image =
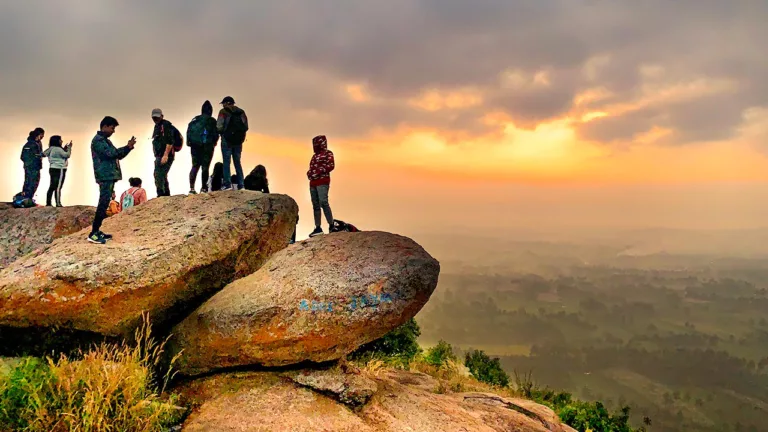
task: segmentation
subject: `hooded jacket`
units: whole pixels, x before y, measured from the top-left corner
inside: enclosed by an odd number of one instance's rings
[[[30,138],[23,147],[20,158],[23,162],[25,170],[42,170],[43,164],[42,166],[43,153],[42,144],[31,138]]]
[[[67,149],[57,146],[51,146],[42,153],[48,158],[49,162],[50,168],[57,169],[67,169],[68,165],[68,160],[71,155],[71,147],[67,147]]]
[[[187,130],[187,144],[190,145],[201,139],[198,137],[192,137],[189,135],[193,124],[199,121],[203,122],[204,131],[207,131],[208,139],[206,146],[214,147],[218,144],[219,134],[217,127],[217,120],[212,117],[213,112],[213,108],[210,101],[205,101],[201,109],[201,114],[195,117],[190,123],[190,125]]]
[[[335,166],[334,154],[327,148],[327,138],[323,135],[313,138],[313,146],[314,154],[310,162],[309,169],[307,173],[308,178],[312,187],[330,184],[330,172],[334,170]]]

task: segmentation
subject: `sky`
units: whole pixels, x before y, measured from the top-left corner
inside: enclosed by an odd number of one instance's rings
[[[39,126],[76,144],[63,194],[65,204],[96,204],[98,194],[89,153],[90,141],[105,114],[121,121],[113,141],[120,146],[135,134],[138,148],[122,162],[124,177],[139,176],[153,198],[150,111],[159,107],[182,132],[206,99],[215,104],[230,94],[248,114],[251,130],[243,152],[246,173],[259,163],[267,166],[272,191],[289,194],[300,204],[300,238],[313,227],[306,174],[313,135],[326,134],[337,161],[329,196],[335,217],[368,228],[405,233],[521,227],[599,227],[750,228],[763,226],[768,204],[768,63],[763,44],[768,38],[768,2],[761,0],[645,0],[641,2],[625,0],[274,0],[29,0],[0,2],[0,154],[5,160],[0,196],[9,199],[22,187],[23,169],[18,157],[28,132]],[[185,147],[171,170],[171,192],[186,193],[191,160]],[[48,183],[47,164],[36,200],[43,203]],[[125,180],[116,186],[118,193],[129,187]]]

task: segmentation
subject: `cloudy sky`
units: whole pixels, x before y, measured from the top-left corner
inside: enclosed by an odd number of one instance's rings
[[[206,98],[215,103],[229,94],[247,111],[252,126],[245,153],[247,171],[257,163],[266,164],[274,190],[294,195],[301,208],[302,229],[310,228],[311,214],[305,175],[313,135],[327,134],[338,163],[330,198],[338,217],[366,227],[396,230],[541,223],[583,225],[650,225],[735,228],[760,225],[768,208],[768,58],[763,47],[768,37],[768,3],[764,0],[388,0],[217,0],[29,0],[0,2],[0,145],[7,162],[0,194],[9,198],[20,189],[23,177],[18,155],[28,131],[37,126],[75,141],[75,152],[65,190],[65,203],[95,204],[97,195],[87,146],[103,115],[113,115],[122,122],[114,139],[119,144],[136,135],[139,149],[124,162],[124,174],[141,176],[153,197],[150,110],[159,106],[182,131]],[[189,156],[186,149],[172,169],[172,193],[186,193]],[[48,180],[46,172],[37,198],[43,202]]]

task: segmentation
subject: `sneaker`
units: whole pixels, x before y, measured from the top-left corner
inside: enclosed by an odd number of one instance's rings
[[[110,240],[114,237],[110,234],[107,234],[101,231],[99,231],[99,235],[105,239],[103,240]]]
[[[198,193],[193,189],[191,189],[188,194],[191,195],[195,195]]]
[[[310,238],[313,237],[320,235],[323,235],[324,233],[321,227],[316,227],[314,231],[309,235]]]
[[[102,244],[102,245],[106,243],[106,241],[103,236],[99,233],[91,233],[87,238],[88,242],[96,244]]]
[[[227,186],[229,187],[222,187],[221,191],[229,191],[233,190],[233,187],[231,186]]]
[[[201,193],[209,193],[209,192],[208,188],[202,188],[200,192]]]

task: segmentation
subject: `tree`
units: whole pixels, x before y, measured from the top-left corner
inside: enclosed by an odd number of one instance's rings
[[[495,358],[491,359],[486,353],[480,350],[471,350],[466,353],[465,360],[465,364],[469,369],[471,374],[480,381],[489,384],[504,387],[509,386],[509,376],[501,367],[499,358]]]
[[[443,340],[440,340],[437,345],[429,349],[424,357],[427,363],[437,366],[441,366],[447,363],[448,360],[457,361],[456,355],[453,353],[453,349],[451,345]]]
[[[362,346],[351,355],[352,358],[359,358],[380,355],[391,357],[398,357],[409,361],[422,351],[417,341],[421,333],[420,329],[414,318],[384,336],[376,340]]]

